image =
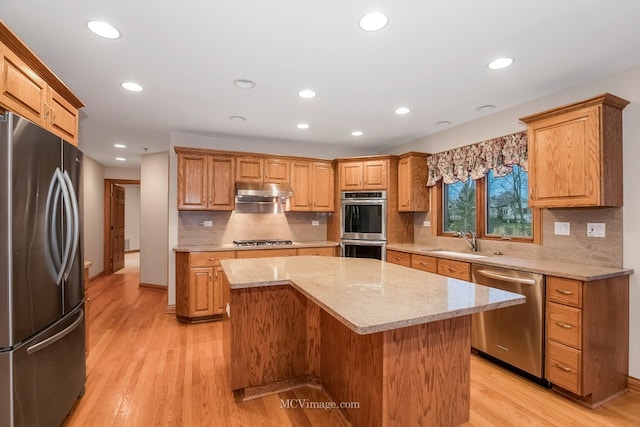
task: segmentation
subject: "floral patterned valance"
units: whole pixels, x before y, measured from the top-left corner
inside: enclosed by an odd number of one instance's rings
[[[526,131],[495,138],[474,144],[427,156],[428,172],[428,179],[427,186],[434,186],[441,178],[445,184],[451,184],[459,181],[465,182],[470,178],[475,180],[484,177],[489,170],[493,169],[494,176],[499,177],[508,175],[512,170],[512,166],[517,165],[527,170],[528,155],[527,150],[527,135]]]

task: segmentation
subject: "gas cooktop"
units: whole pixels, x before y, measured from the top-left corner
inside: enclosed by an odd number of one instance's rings
[[[271,239],[259,239],[257,240],[234,240],[233,243],[236,246],[271,246],[290,245],[293,243],[291,240]]]

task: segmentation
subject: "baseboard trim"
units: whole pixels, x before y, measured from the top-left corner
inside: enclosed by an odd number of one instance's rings
[[[176,308],[175,304],[170,304],[172,305],[168,305],[166,310],[166,314],[175,314],[176,312]]]
[[[139,284],[139,288],[147,290],[162,292],[167,292],[168,288],[167,286],[161,285],[144,283],[140,282]]]
[[[630,392],[634,392],[635,393],[640,394],[640,379],[629,376],[628,379],[628,388]]]
[[[133,250],[125,251],[125,254],[136,253],[136,252],[140,252],[140,250],[138,249]]]
[[[101,272],[89,278],[89,283],[90,283],[104,276],[106,276],[105,275],[104,271]]]

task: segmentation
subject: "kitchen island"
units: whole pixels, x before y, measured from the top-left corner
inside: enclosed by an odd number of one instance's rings
[[[371,259],[319,257],[283,257],[222,261],[228,318],[225,322],[225,351],[231,366],[230,375],[232,389],[243,391],[245,399],[306,384],[323,387],[338,407],[347,404],[341,411],[356,426],[455,425],[468,421],[470,392],[470,336],[471,314],[478,312],[524,303],[524,296]]]

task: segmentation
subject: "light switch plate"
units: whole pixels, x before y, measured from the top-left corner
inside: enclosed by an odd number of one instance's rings
[[[605,223],[587,223],[587,236],[590,237],[597,237],[604,238],[606,235],[605,228]]]
[[[317,220],[312,220],[312,226],[319,226],[319,221]]]
[[[569,236],[570,234],[570,223],[568,222],[555,222],[554,225],[554,234],[557,235],[562,235]]]
[[[423,220],[423,226],[426,227],[430,227],[431,225],[430,221],[429,220],[425,220],[424,222]]]
[[[203,221],[202,225],[205,227],[212,227],[213,225],[213,221],[209,220],[204,220],[206,221]]]

